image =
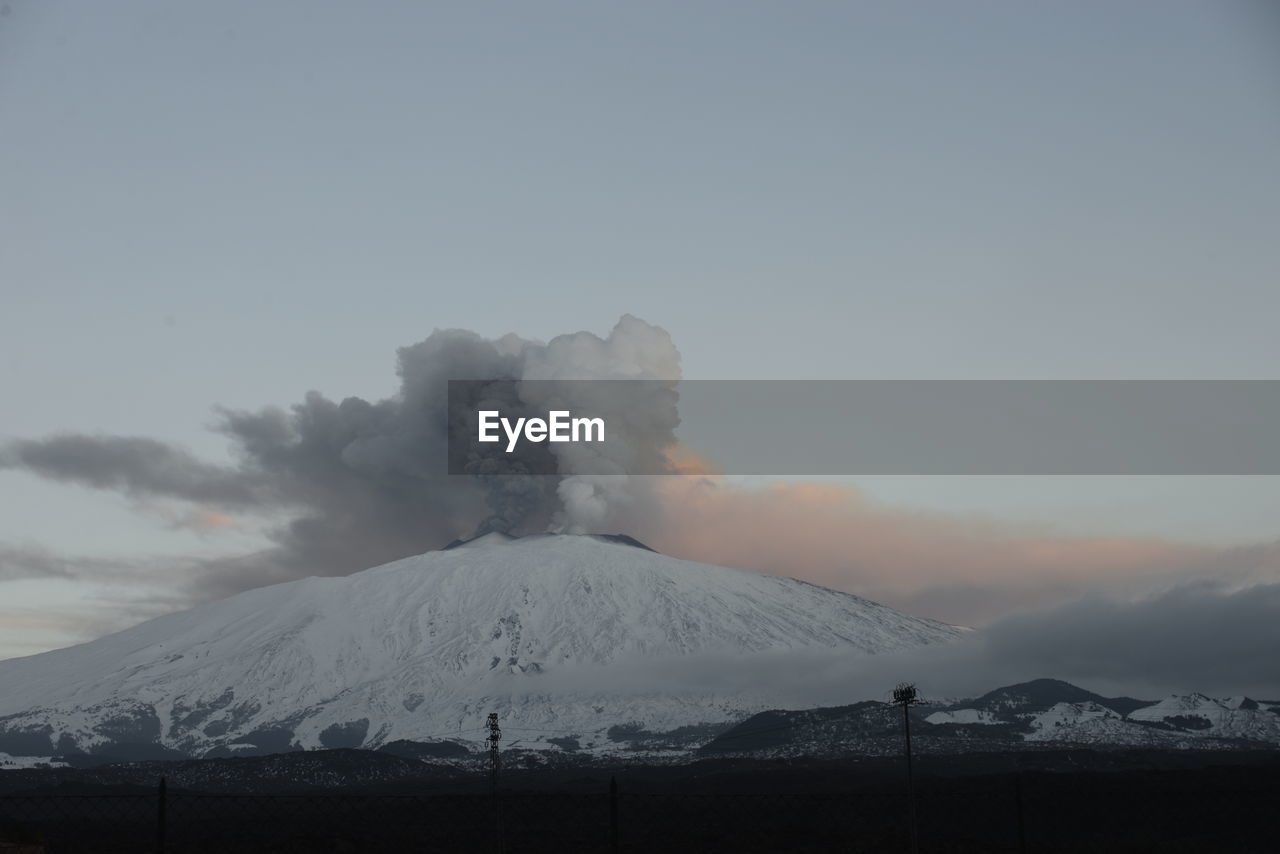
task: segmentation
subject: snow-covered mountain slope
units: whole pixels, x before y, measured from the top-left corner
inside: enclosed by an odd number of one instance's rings
[[[1147,727],[1128,721],[1113,709],[1093,701],[1076,703],[1058,703],[1046,710],[1028,715],[1025,722],[1030,731],[1022,736],[1027,741],[1124,744],[1149,744],[1155,737]]]
[[[965,708],[952,711],[938,711],[928,715],[925,719],[927,723],[937,725],[941,724],[992,725],[1003,723],[1003,721],[993,713],[984,709],[977,709]]]
[[[22,756],[14,757],[4,753],[0,753],[0,771],[47,767],[63,767],[64,763],[54,761],[49,757],[40,757]]]
[[[1187,746],[1196,742],[1236,741],[1280,744],[1280,708],[1244,697],[1216,700],[1200,694],[1174,695],[1155,703],[1126,698],[1105,698],[1059,680],[1043,679],[1002,688],[974,700],[961,702],[928,715],[924,720],[929,724],[1011,725],[1010,734],[1026,741],[1141,746]]]
[[[1221,738],[1258,739],[1280,744],[1280,715],[1269,705],[1259,703],[1246,697],[1236,697],[1218,700],[1196,693],[1188,695],[1172,695],[1157,703],[1131,712],[1128,716],[1130,720],[1163,726],[1173,729]]]
[[[905,615],[864,599],[783,577],[677,560],[621,538],[545,535],[515,539],[495,534],[344,577],[310,578],[251,591],[154,620],[83,645],[0,663],[0,750],[33,756],[149,745],[153,755],[275,751],[301,747],[377,746],[397,739],[456,738],[478,742],[485,712],[499,711],[509,743],[557,733],[585,736],[633,721],[653,729],[726,719],[770,705],[766,688],[748,677],[753,656],[774,652],[839,651],[871,653],[952,640],[960,634],[954,627]],[[661,662],[699,658],[736,661],[743,667],[743,693],[668,693],[664,687]]]

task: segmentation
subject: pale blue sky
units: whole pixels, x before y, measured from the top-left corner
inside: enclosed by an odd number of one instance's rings
[[[1262,2],[799,2],[492,3],[7,0],[0,42],[0,439],[66,430],[153,435],[218,459],[224,442],[205,430],[213,403],[242,408],[296,401],[306,389],[375,398],[394,391],[393,350],[443,326],[544,338],[585,328],[602,334],[626,311],[668,329],[692,378],[1276,378],[1280,209],[1280,19]],[[1218,542],[1275,539],[1280,497],[1275,479],[1121,480],[917,479],[865,480],[870,494],[894,503],[1047,521],[1069,530],[1152,533]],[[252,543],[175,531],[120,498],[0,472],[0,543],[38,543],[77,555],[231,553]],[[33,603],[32,595],[0,587],[5,603]]]

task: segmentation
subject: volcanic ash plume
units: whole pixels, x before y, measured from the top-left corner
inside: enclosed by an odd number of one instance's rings
[[[257,555],[208,567],[208,584],[217,594],[306,575],[340,574],[442,546],[454,538],[486,532],[595,531],[639,479],[597,473],[626,470],[629,463],[658,457],[673,443],[677,421],[673,391],[656,414],[650,397],[620,394],[614,383],[522,384],[523,380],[679,379],[680,356],[666,331],[626,314],[605,338],[586,332],[558,336],[545,344],[511,335],[492,340],[462,329],[436,330],[422,342],[398,349],[399,394],[374,403],[354,396],[335,402],[314,391],[288,409],[269,407],[255,412],[220,409],[217,429],[228,437],[239,463],[234,467],[211,465],[174,446],[150,438],[68,434],[13,442],[0,449],[0,467],[24,469],[48,478],[124,493],[137,499],[186,501],[213,512],[289,520],[268,531],[274,546]],[[604,443],[521,443],[512,454],[496,453],[467,466],[473,478],[446,474],[449,379],[500,381],[484,386],[485,404],[513,417],[545,416],[548,405],[605,416],[610,427]],[[556,400],[537,399],[555,387]]]

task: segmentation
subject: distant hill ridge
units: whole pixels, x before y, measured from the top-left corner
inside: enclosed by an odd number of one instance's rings
[[[1160,701],[1104,697],[1061,680],[1042,678],[995,689],[974,699],[945,704],[913,706],[911,710],[913,734],[932,752],[961,752],[1059,744],[1075,744],[1099,747],[1143,747],[1172,749],[1255,748],[1280,745],[1280,703],[1260,702],[1243,696],[1218,701],[1200,694],[1174,695]],[[901,749],[903,724],[901,708],[886,702],[867,702],[846,706],[791,711],[771,710],[750,717],[700,747],[700,755],[746,754],[799,756],[832,751],[873,754],[891,753]]]

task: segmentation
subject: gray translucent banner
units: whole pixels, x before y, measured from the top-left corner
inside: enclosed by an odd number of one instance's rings
[[[458,474],[675,474],[669,451],[683,448],[726,475],[1280,475],[1280,381],[679,381],[450,381],[449,471]],[[553,411],[604,421],[604,441],[519,442],[477,442],[477,412],[505,410],[513,417],[545,418]]]

